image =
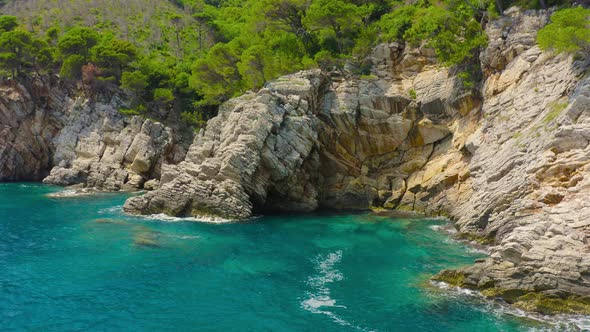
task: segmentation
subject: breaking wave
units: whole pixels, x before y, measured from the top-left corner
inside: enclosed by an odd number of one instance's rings
[[[123,205],[116,205],[118,206],[108,207],[110,208],[105,208],[98,210],[98,214],[119,214],[123,212]]]
[[[342,260],[342,250],[338,251],[324,255],[319,255],[314,261],[315,265],[314,268],[318,274],[309,277],[305,283],[313,290],[307,292],[307,298],[301,302],[301,308],[315,314],[321,314],[330,318],[337,324],[362,331],[371,331],[355,325],[342,318],[328,308],[342,308],[346,309],[346,306],[337,304],[337,301],[331,297],[331,291],[329,287],[330,284],[344,279],[344,275],[335,267]]]
[[[157,221],[172,222],[200,222],[218,224],[231,223],[236,221],[217,217],[204,216],[190,217],[174,217],[164,214],[153,214],[155,215],[141,216],[136,216],[139,218]]]

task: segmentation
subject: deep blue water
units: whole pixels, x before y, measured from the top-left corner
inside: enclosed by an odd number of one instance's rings
[[[49,198],[46,194],[64,189],[34,184],[0,184],[0,330],[5,331],[413,331],[519,331],[546,329],[544,325],[503,313],[493,305],[476,297],[437,288],[429,284],[428,278],[441,269],[469,264],[481,256],[433,228],[443,221],[394,219],[367,214],[286,216],[264,217],[245,222],[221,224],[139,218],[122,215],[121,207],[127,196],[123,194],[104,194],[73,198]]]

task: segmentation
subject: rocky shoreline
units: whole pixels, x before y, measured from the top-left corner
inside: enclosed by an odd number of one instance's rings
[[[27,88],[12,81],[0,85],[0,180],[37,180],[60,185],[78,185],[109,190],[142,189],[154,190],[126,201],[125,211],[137,214],[167,214],[173,216],[213,216],[228,219],[241,219],[269,211],[311,211],[319,208],[362,209],[373,207],[411,211],[450,218],[462,237],[490,245],[491,256],[459,271],[444,271],[434,278],[454,285],[480,290],[485,296],[502,298],[518,307],[544,313],[590,313],[590,145],[590,81],[588,60],[542,52],[535,44],[535,32],[547,22],[548,12],[510,9],[504,17],[487,25],[489,45],[478,57],[483,81],[473,87],[463,74],[466,68],[446,68],[437,64],[432,49],[404,47],[396,43],[379,45],[372,54],[373,72],[367,77],[313,70],[285,76],[268,83],[262,90],[245,94],[222,105],[217,116],[189,144],[177,135],[177,130],[148,119],[123,117],[116,112],[125,99],[117,95],[100,103],[69,97],[57,87],[51,88],[39,82]]]

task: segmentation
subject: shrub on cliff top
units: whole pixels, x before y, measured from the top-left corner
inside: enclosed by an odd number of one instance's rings
[[[538,32],[537,39],[540,47],[544,50],[554,50],[558,52],[574,52],[582,50],[590,50],[590,9],[579,7],[563,9],[556,12],[551,16],[551,23]]]
[[[0,15],[0,32],[7,32],[12,30],[18,26],[18,24],[17,17],[8,15]]]

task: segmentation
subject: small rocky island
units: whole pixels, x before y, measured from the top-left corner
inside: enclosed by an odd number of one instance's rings
[[[449,217],[461,238],[491,247],[489,256],[464,269],[442,271],[433,279],[480,291],[489,298],[500,298],[517,307],[546,314],[563,313],[590,314],[590,57],[542,51],[537,44],[536,33],[548,23],[548,10],[522,10],[512,7],[486,25],[487,46],[477,56],[482,79],[467,85],[460,66],[443,66],[432,48],[392,42],[378,44],[369,55],[370,75],[359,75],[349,68],[335,70],[309,69],[268,81],[262,88],[225,101],[211,120],[197,134],[174,121],[160,121],[140,116],[124,116],[117,110],[129,104],[126,94],[117,92],[100,98],[73,95],[56,80],[37,77],[25,80],[5,79],[0,84],[0,181],[33,180],[55,185],[111,191],[149,191],[126,201],[124,209],[127,213],[144,215],[161,213],[182,217],[207,217],[240,220],[271,212],[307,212],[322,209],[351,210],[376,209],[412,211],[429,216]]]

